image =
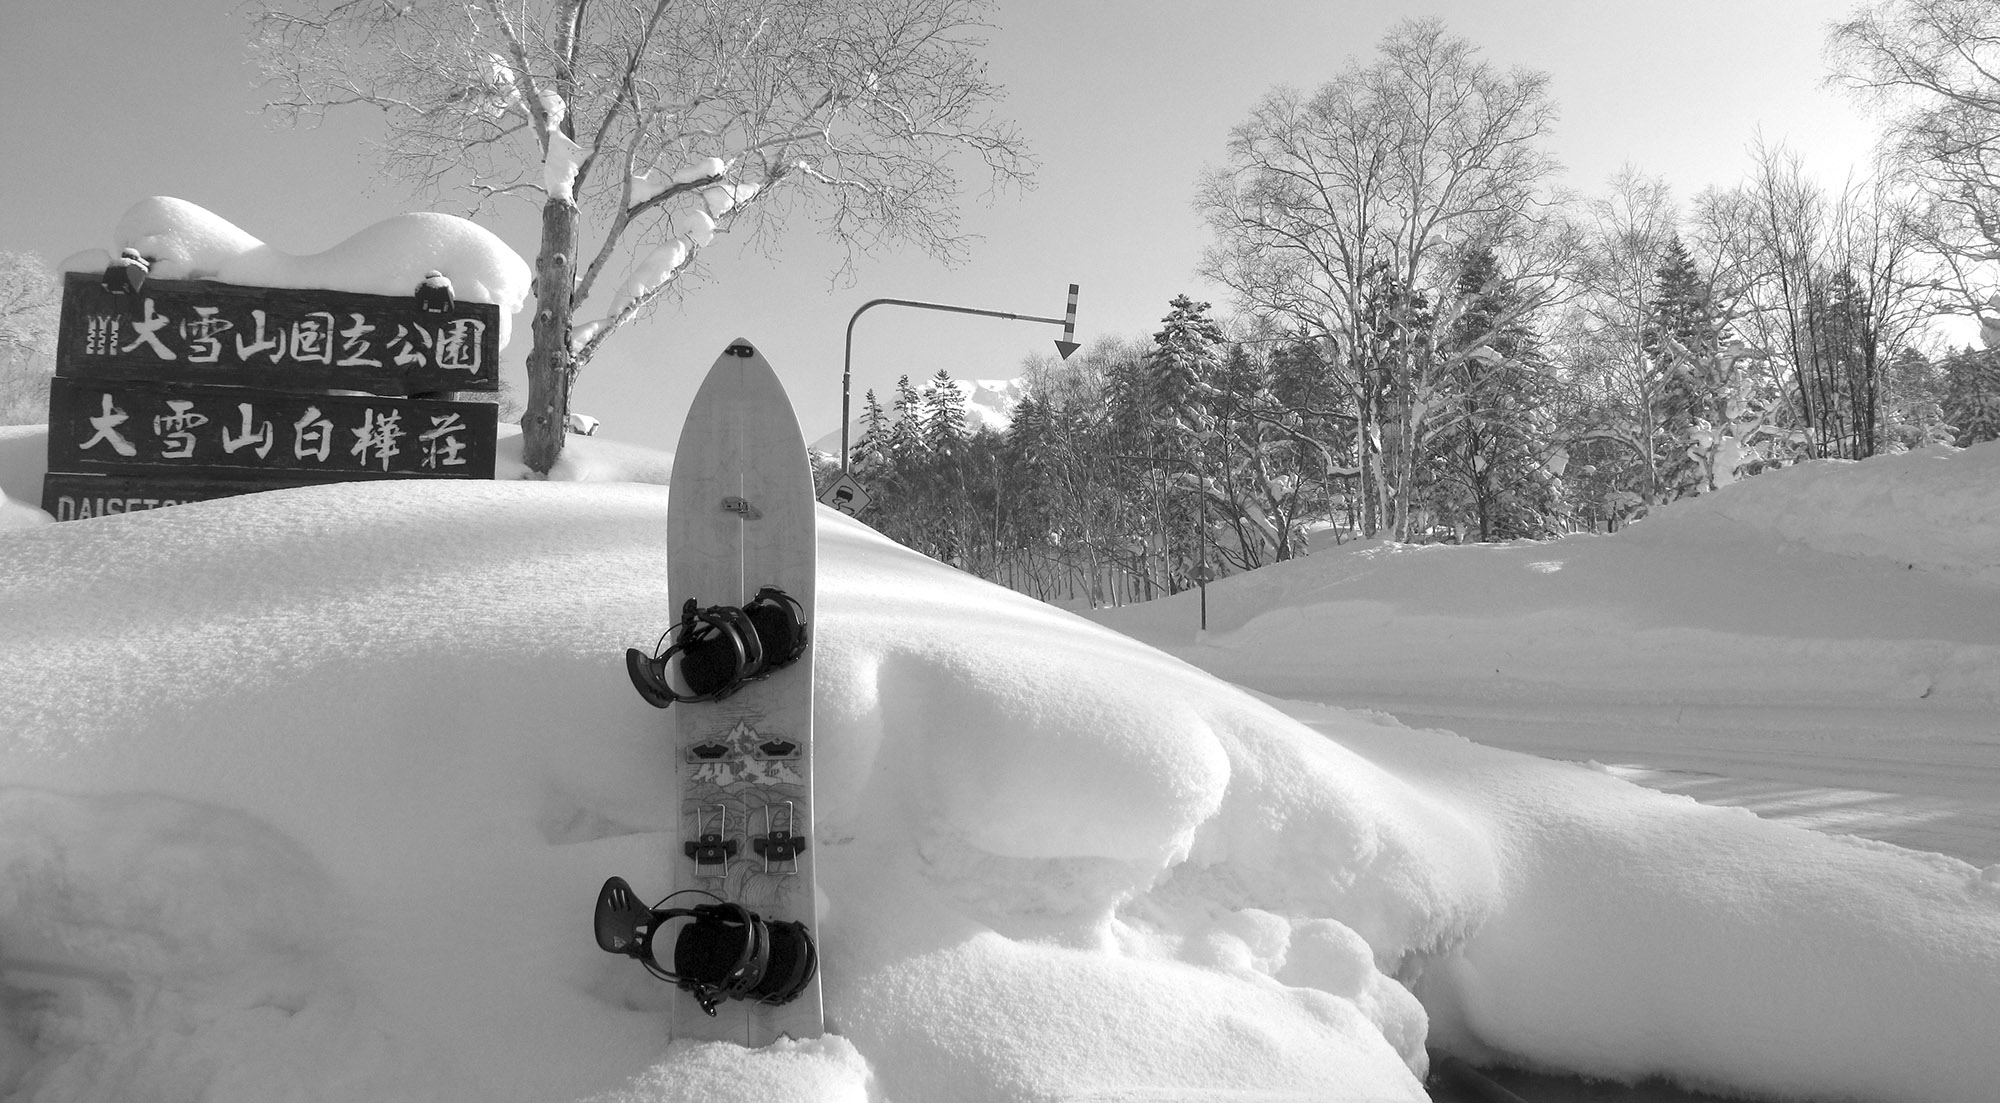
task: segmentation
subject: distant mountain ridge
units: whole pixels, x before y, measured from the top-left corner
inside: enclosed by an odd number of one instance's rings
[[[1014,410],[1026,393],[1026,380],[1016,378],[1001,380],[952,380],[964,397],[967,431],[976,432],[982,429],[1004,432],[1010,427]],[[831,455],[838,453],[841,443],[840,433],[837,429],[811,442],[811,450]],[[861,432],[861,420],[857,417],[849,424],[850,443],[859,439]]]

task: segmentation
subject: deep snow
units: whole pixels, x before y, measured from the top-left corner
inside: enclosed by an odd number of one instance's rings
[[[499,305],[498,340],[503,349],[510,341],[513,318],[528,297],[532,277],[527,262],[490,231],[467,219],[435,212],[409,212],[383,220],[316,254],[295,255],[276,249],[222,217],[195,204],[174,197],[156,196],[137,201],[117,222],[109,249],[88,249],[66,258],[60,266],[66,271],[103,272],[110,258],[129,248],[150,260],[150,278],[178,280],[204,279],[255,287],[312,288],[387,295],[408,295],[435,270],[449,280],[456,298]]]
[[[2000,1078],[2000,852],[1966,860],[1817,832],[1629,784],[1612,767],[1531,757],[1335,706],[1344,695],[1452,689],[1451,704],[1759,703],[1795,708],[1937,707],[1990,716],[2000,695],[2000,600],[1986,543],[1927,538],[1911,515],[1957,529],[2000,520],[2000,446],[1768,475],[1615,535],[1499,548],[1344,548],[1210,586],[1211,632],[1196,639],[1191,596],[1100,616],[1225,672],[1262,670],[1292,701],[1253,696],[1147,644],[923,560],[836,513],[821,512],[817,708],[823,751],[817,832],[830,1037],[764,1052],[667,1043],[664,987],[591,942],[587,911],[608,873],[659,893],[677,836],[661,717],[626,685],[619,655],[663,626],[663,487],[664,456],[577,438],[562,482],[352,484],[291,490],[89,521],[0,527],[0,1085],[20,1099],[739,1100],[1423,1099],[1424,1046],[1627,1079],[1653,1073],[1738,1092],[1940,1103],[1982,1098]],[[0,487],[17,500],[38,495],[41,431],[0,428]],[[1916,501],[1872,544],[1835,516],[1886,478]],[[2000,733],[1964,750],[1992,770]]]
[[[1319,546],[1310,557],[1209,586],[1205,635],[1195,593],[1094,615],[1232,681],[1281,696],[1379,708],[1414,726],[1440,726],[1488,743],[1576,761],[1594,760],[1653,785],[1964,858],[1982,866],[2000,861],[2000,501],[2000,444],[1962,450],[1930,449],[1855,463],[1823,460],[1746,481],[1613,535],[1480,547]]]

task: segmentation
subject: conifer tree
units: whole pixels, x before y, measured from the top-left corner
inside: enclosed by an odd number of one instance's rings
[[[1434,492],[1440,517],[1466,536],[1485,542],[1545,535],[1551,530],[1557,499],[1546,461],[1554,451],[1546,415],[1552,396],[1539,340],[1532,327],[1530,314],[1502,273],[1496,254],[1482,247],[1467,254],[1454,289],[1456,314],[1448,332],[1453,370],[1449,413],[1439,414],[1430,453],[1439,476]]]
[[[1364,486],[1364,530],[1384,532],[1397,541],[1410,539],[1414,517],[1416,475],[1422,452],[1420,433],[1431,410],[1439,378],[1438,315],[1430,294],[1412,285],[1385,264],[1377,264],[1367,274],[1350,359],[1358,417],[1366,429],[1357,445]]]
[[[1317,342],[1300,337],[1278,342],[1267,369],[1272,408],[1268,427],[1297,445],[1301,472],[1309,468],[1319,479],[1313,500],[1330,520],[1338,504],[1348,508],[1348,528],[1359,527],[1352,512],[1356,496],[1349,491],[1359,471],[1350,461],[1357,441],[1355,412],[1347,389],[1339,385]],[[1341,480],[1341,489],[1336,491],[1336,479]]]
[[[1662,501],[1702,492],[1706,479],[1698,453],[1701,427],[1715,428],[1711,415],[1723,404],[1722,381],[1714,377],[1719,349],[1718,325],[1709,289],[1677,233],[1668,239],[1655,275],[1655,292],[1642,341],[1647,354],[1654,419],[1659,435],[1655,453]]]
[[[1991,349],[1975,350],[1968,348],[1946,359],[1943,365],[1944,384],[1943,415],[1955,433],[1954,443],[1961,447],[2000,438],[2000,350]]]
[[[888,453],[893,462],[902,465],[914,459],[922,452],[922,404],[920,396],[907,374],[902,374],[897,381],[888,437]]]
[[[1193,301],[1183,293],[1170,301],[1170,311],[1153,340],[1155,346],[1146,359],[1150,411],[1159,430],[1171,433],[1176,427],[1183,432],[1197,431],[1207,415],[1208,397],[1213,388],[1213,377],[1221,365],[1222,334],[1218,324],[1209,314],[1210,303]]]
[[[1105,405],[1106,428],[1116,447],[1126,454],[1135,454],[1143,449],[1151,428],[1151,392],[1144,359],[1134,356],[1117,356],[1105,366],[1102,397]]]
[[[1211,305],[1182,294],[1172,299],[1144,365],[1146,426],[1145,453],[1148,460],[1154,544],[1160,555],[1161,583],[1171,592],[1184,588],[1205,556],[1208,491],[1200,453],[1203,440],[1212,429],[1211,404],[1221,360],[1222,333],[1208,313]]]
[[[1247,570],[1295,556],[1303,551],[1305,519],[1323,515],[1327,447],[1304,432],[1301,412],[1283,406],[1278,393],[1279,357],[1257,358],[1244,343],[1233,344],[1215,378],[1209,446],[1203,451],[1212,481],[1211,497],[1232,540],[1214,545],[1221,561]]]
[[[940,560],[962,566],[968,545],[966,509],[966,433],[963,395],[947,371],[941,368],[916,395],[915,436],[917,455],[908,461],[912,476],[922,487],[921,499],[926,503],[922,527],[928,535],[928,545],[920,549]]]
[[[921,392],[920,436],[925,450],[934,456],[955,455],[968,436],[964,406],[964,395],[946,369],[940,368]]]
[[[1826,455],[1860,459],[1874,453],[1880,410],[1880,333],[1861,283],[1852,271],[1842,267],[1820,283],[1809,300],[1818,321],[1811,358],[1814,396]]]
[[[1005,432],[1002,453],[1010,481],[1007,553],[1013,557],[1011,568],[1030,584],[1008,583],[1012,586],[1045,598],[1049,591],[1042,587],[1048,576],[1040,570],[1046,540],[1058,527],[1052,491],[1054,474],[1048,461],[1051,448],[1051,415],[1048,400],[1031,388],[1018,403]]]
[[[1903,347],[1890,361],[1883,372],[1879,448],[1890,452],[1953,442],[1953,430],[1944,414],[1943,401],[1945,380],[1943,370],[1915,347]]]
[[[879,470],[887,461],[889,425],[888,417],[871,387],[865,392],[860,435],[853,448],[850,464],[858,472],[871,472]]]

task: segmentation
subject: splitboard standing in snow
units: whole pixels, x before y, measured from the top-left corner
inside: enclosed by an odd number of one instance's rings
[[[804,440],[783,386],[762,355],[740,338],[723,352],[696,393],[675,454],[668,507],[668,598],[677,618],[652,652],[628,651],[628,672],[644,699],[672,713],[681,835],[673,855],[672,893],[647,906],[621,877],[607,880],[594,915],[600,947],[635,958],[687,995],[675,1003],[672,1036],[762,1046],[785,1036],[808,1039],[824,1032],[816,946],[817,915],[812,846],[812,647],[816,550],[815,498]]]

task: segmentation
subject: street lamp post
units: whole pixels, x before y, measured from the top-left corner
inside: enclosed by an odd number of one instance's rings
[[[1061,318],[1031,316],[1007,312],[895,298],[878,298],[864,303],[851,317],[847,327],[842,380],[841,427],[841,469],[843,476],[849,472],[849,446],[852,342],[855,324],[863,313],[876,306],[891,305],[1059,325],[1063,327],[1063,337],[1055,341],[1060,357],[1065,360],[1079,347],[1073,339],[1079,284],[1069,284],[1066,315]]]

